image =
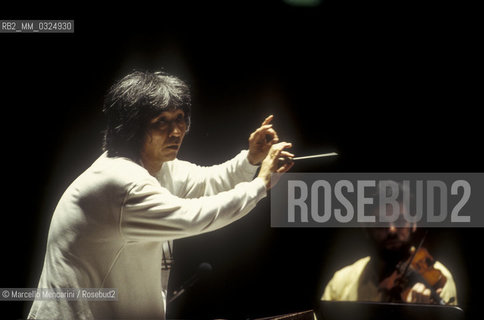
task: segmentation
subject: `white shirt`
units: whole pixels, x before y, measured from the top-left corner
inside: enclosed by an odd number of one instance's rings
[[[257,169],[247,161],[247,151],[242,151],[235,158],[217,166],[201,167],[184,161],[176,160],[164,163],[156,178],[140,165],[125,158],[111,158],[103,155],[71,184],[61,198],[54,212],[49,230],[45,260],[38,288],[116,288],[118,296],[118,301],[56,300],[34,300],[28,319],[164,319],[166,311],[166,292],[168,283],[169,265],[162,266],[162,260],[169,264],[173,239],[186,237],[218,229],[242,217],[255,207],[256,203],[266,195],[266,187],[260,177],[252,180]]]

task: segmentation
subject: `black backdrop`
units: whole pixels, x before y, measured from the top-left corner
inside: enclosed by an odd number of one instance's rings
[[[103,119],[100,109],[104,92],[112,82],[133,69],[164,70],[177,75],[188,82],[193,92],[193,124],[180,153],[180,158],[204,165],[221,162],[247,146],[248,135],[269,114],[275,114],[274,123],[281,138],[293,142],[296,155],[337,150],[341,154],[336,160],[298,164],[294,171],[340,172],[482,172],[480,97],[477,92],[480,73],[476,7],[455,2],[373,2],[323,1],[316,7],[293,6],[281,1],[202,2],[190,3],[181,1],[174,5],[146,5],[136,2],[119,4],[115,7],[33,8],[28,6],[0,12],[1,19],[75,19],[75,34],[0,34],[0,81],[4,171],[0,287],[35,287],[40,273],[50,216],[64,188],[100,154]],[[364,255],[366,251],[364,235],[357,229],[271,229],[268,197],[248,216],[222,230],[176,242],[176,263],[171,284],[173,290],[193,274],[201,262],[209,262],[214,270],[169,308],[169,317],[244,318],[279,314],[310,309],[319,296],[325,283],[336,269]],[[470,318],[480,316],[479,303],[483,282],[479,275],[480,229],[435,229],[430,232],[428,243],[436,258],[444,262],[455,275],[461,304]],[[0,303],[0,309],[5,318],[19,319],[26,316],[29,303]]]

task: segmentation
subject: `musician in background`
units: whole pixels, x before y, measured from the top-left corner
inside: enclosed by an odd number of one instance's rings
[[[416,248],[412,246],[414,242],[417,228],[415,224],[411,225],[406,221],[404,226],[392,224],[385,228],[381,227],[365,228],[373,249],[371,255],[360,259],[353,263],[337,271],[326,286],[321,300],[346,301],[400,302],[417,303],[430,303],[434,304],[444,302],[451,305],[457,305],[457,298],[456,287],[451,273],[441,262],[435,261],[433,268],[439,270],[446,279],[445,284],[440,288],[433,291],[443,300],[437,301],[432,296],[432,290],[422,281],[413,281],[405,291],[409,293],[404,297],[399,294],[396,298],[392,286],[399,281],[394,281],[397,274],[396,269],[397,265],[404,267],[406,262],[411,260]],[[402,197],[397,198],[400,205],[400,219],[403,215],[405,208]],[[378,196],[376,196],[375,205],[370,211],[374,212],[378,209]],[[399,195],[403,194],[404,187],[399,183]],[[380,184],[376,194],[380,194]]]

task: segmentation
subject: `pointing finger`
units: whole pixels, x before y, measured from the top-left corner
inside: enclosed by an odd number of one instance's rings
[[[274,116],[272,115],[270,115],[263,121],[261,126],[263,126],[269,124],[272,120]]]

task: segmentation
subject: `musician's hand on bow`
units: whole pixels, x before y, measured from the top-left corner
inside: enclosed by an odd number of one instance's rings
[[[435,303],[432,298],[431,295],[431,290],[428,288],[422,283],[418,282],[411,288],[409,294],[407,295],[406,302],[413,303],[422,303],[426,304]],[[437,289],[437,292],[439,295],[442,289]]]
[[[252,133],[249,138],[249,152],[247,157],[250,163],[254,165],[257,165],[261,163],[267,155],[269,150],[273,144],[278,143],[279,139],[277,133],[273,128],[271,122],[274,117],[273,115],[269,115],[262,123],[261,126]]]

